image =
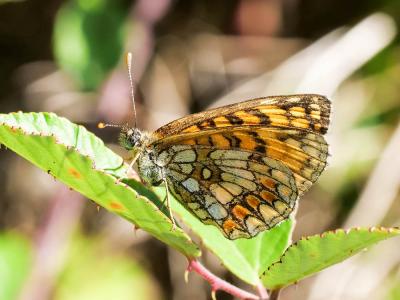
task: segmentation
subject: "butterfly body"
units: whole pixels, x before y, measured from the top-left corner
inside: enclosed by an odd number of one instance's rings
[[[192,213],[204,223],[217,226],[226,237],[230,239],[253,237],[260,232],[271,228],[287,218],[294,209],[299,195],[305,192],[318,177],[326,165],[328,147],[323,135],[326,131],[329,121],[330,103],[324,96],[308,94],[259,98],[191,115],[167,124],[153,133],[144,133],[135,128],[124,128],[121,133],[120,142],[126,148],[133,151],[138,166],[139,174],[144,181],[154,186],[165,182],[172,194]]]

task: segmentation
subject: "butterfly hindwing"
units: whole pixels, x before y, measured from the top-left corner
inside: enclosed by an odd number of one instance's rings
[[[173,146],[176,142],[182,145],[191,145],[206,146],[215,149],[240,149],[258,153],[263,156],[279,161],[284,164],[293,172],[300,195],[306,191],[317,179],[326,166],[326,160],[328,156],[328,147],[326,142],[321,135],[296,129],[277,129],[257,127],[250,129],[238,127],[229,130],[221,129],[205,131],[194,135],[187,135],[185,140],[182,135],[181,140],[171,143],[166,143],[162,146],[167,147]]]
[[[243,237],[248,238],[254,236],[261,231],[271,228],[288,217],[294,208],[297,197],[297,188],[292,172],[283,164],[276,160],[266,157],[254,152],[241,150],[217,149],[210,147],[198,145],[176,145],[164,150],[160,155],[168,161],[165,171],[166,180],[171,191],[178,200],[204,223],[216,225],[228,238],[233,239]]]

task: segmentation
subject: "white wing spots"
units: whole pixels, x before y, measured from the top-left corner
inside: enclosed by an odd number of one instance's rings
[[[298,149],[301,149],[302,144],[301,142],[296,140],[292,138],[288,138],[284,141],[288,144]]]
[[[179,163],[186,163],[195,162],[196,160],[196,155],[195,151],[191,149],[187,149],[179,152],[174,156],[173,161]]]
[[[199,190],[199,184],[196,180],[192,178],[189,178],[182,182],[182,185],[190,192],[198,192]]]
[[[250,236],[246,233],[242,231],[237,229],[234,229],[230,232],[229,237],[230,239],[247,238]]]
[[[242,178],[241,178],[230,173],[223,173],[222,172],[221,177],[224,181],[233,183],[238,185],[249,191],[254,191],[257,189],[257,185],[255,182]]]
[[[319,150],[311,146],[305,145],[304,145],[300,148],[308,154],[313,157],[318,158],[321,160],[325,160],[327,157],[327,153],[322,152]]]
[[[289,175],[279,170],[272,170],[271,173],[272,178],[273,178],[279,182],[280,182],[285,185],[291,187],[292,185],[290,181],[290,178],[291,180],[292,176],[287,176]]]
[[[167,171],[172,178],[174,178],[174,180],[182,181],[186,179],[186,176],[185,175],[173,170],[169,169],[167,169]]]
[[[209,217],[209,215],[207,211],[201,208],[197,208],[199,209],[194,209],[193,211],[198,218],[202,220],[208,219]]]
[[[227,160],[231,159],[242,160],[248,160],[252,153],[243,151],[227,150],[216,150],[212,152],[211,151],[209,155],[211,159],[216,160],[220,159]]]
[[[157,160],[157,165],[158,165],[162,167],[166,166],[170,161],[171,160],[171,156],[169,152],[167,151],[163,151],[158,155]]]
[[[259,209],[261,214],[266,222],[268,223],[273,219],[280,216],[280,214],[275,210],[269,206],[265,204],[264,205],[260,205]]]
[[[243,190],[242,189],[239,185],[231,183],[232,182],[221,182],[220,185],[230,192],[232,194],[236,196],[241,194]]]
[[[261,174],[266,175],[268,174],[271,169],[271,168],[265,165],[259,164],[260,163],[249,162],[249,165],[250,169]]]
[[[190,209],[195,210],[200,208],[200,204],[196,202],[191,202],[187,204]]]
[[[211,205],[215,203],[217,203],[217,202],[216,198],[213,197],[209,195],[205,195],[204,198],[204,203],[205,207],[209,207]]]
[[[265,223],[258,219],[254,217],[248,217],[245,222],[246,224],[247,229],[251,236],[253,236],[255,235],[262,230],[268,229]]]
[[[193,169],[193,165],[191,164],[186,163],[184,164],[179,164],[179,165],[181,169],[184,174],[188,174],[188,175],[192,173]]]
[[[226,209],[220,204],[219,203],[215,203],[213,204],[207,208],[208,211],[213,219],[218,220],[225,218],[228,214]]]
[[[320,108],[320,106],[319,105],[315,103],[312,103],[309,105],[311,109],[316,110],[318,111]],[[313,101],[318,102],[318,98],[316,96],[315,98],[314,96]]]
[[[220,167],[220,169],[226,172],[231,173],[237,176],[244,178],[244,179],[253,180],[255,179],[253,173],[247,170],[240,169],[228,167]]]
[[[274,204],[275,209],[282,215],[286,214],[286,211],[288,207],[284,202],[280,201],[275,201]]]
[[[212,174],[211,170],[205,167],[202,170],[202,175],[203,179],[205,179],[206,180],[210,178]]]
[[[221,166],[221,165],[223,166],[239,168],[247,168],[247,162],[242,160],[215,160],[215,164]]]
[[[267,165],[271,167],[271,168],[278,169],[282,168],[282,163],[278,162],[277,160],[266,157],[262,157],[264,158],[262,159],[265,163]]]
[[[284,185],[280,184],[279,184],[277,189],[279,194],[282,199],[289,203],[290,203],[291,200],[296,200],[291,198],[296,195],[294,194],[292,189]]]
[[[232,201],[233,197],[233,195],[231,194],[223,188],[218,184],[214,184],[210,185],[210,190],[217,200],[219,202],[223,204],[227,204],[228,202]]]

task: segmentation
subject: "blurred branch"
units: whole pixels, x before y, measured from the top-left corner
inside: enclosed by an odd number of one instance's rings
[[[273,95],[299,93],[317,93],[332,96],[340,85],[354,72],[388,45],[394,38],[397,31],[393,19],[388,15],[381,13],[376,13],[366,18],[346,32],[342,27],[324,36],[309,46],[288,59],[275,69],[238,86],[211,106],[215,107],[245,99],[249,99],[267,95]]]
[[[66,250],[68,246],[69,238],[74,230],[80,216],[83,206],[82,196],[76,192],[70,190],[65,186],[60,185],[52,202],[52,205],[47,213],[47,217],[39,231],[35,248],[36,252],[34,261],[31,272],[22,290],[20,297],[21,300],[38,299],[51,299],[51,297],[58,274],[63,266],[65,259]]]
[[[215,291],[222,290],[240,299],[251,299],[256,300],[261,298],[253,294],[243,290],[233,285],[218,277],[212,273],[207,269],[199,262],[195,260],[190,260],[189,262],[188,271],[193,271],[197,273],[207,281],[211,284],[213,299],[215,299]]]
[[[304,92],[316,91],[319,93],[323,93],[328,96],[332,96],[342,82],[378,53],[392,41],[396,35],[396,25],[393,19],[388,15],[381,13],[376,13],[361,21],[349,30],[334,43],[316,56],[311,56],[313,59],[312,64],[307,67],[307,70],[298,85],[296,91],[303,93]]]
[[[280,295],[281,289],[278,289],[273,291],[272,290],[270,298],[269,300],[278,300]]]
[[[373,226],[382,222],[383,219],[388,212],[393,202],[396,198],[400,185],[400,158],[399,154],[400,136],[400,123],[399,123],[370,176],[365,187],[362,192],[360,197],[344,225],[345,228],[356,226]],[[364,213],[368,210],[368,214]]]

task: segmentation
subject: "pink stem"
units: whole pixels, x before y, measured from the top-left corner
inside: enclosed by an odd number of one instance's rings
[[[257,290],[259,295],[261,299],[269,299],[269,297],[268,293],[266,289],[262,284],[263,283],[259,282],[256,287],[257,287]]]
[[[259,300],[259,297],[249,292],[243,290],[233,285],[218,277],[212,273],[207,269],[198,261],[193,259],[189,261],[188,271],[193,271],[197,273],[207,281],[210,283],[213,292],[218,290],[222,290],[240,299],[248,299]]]

